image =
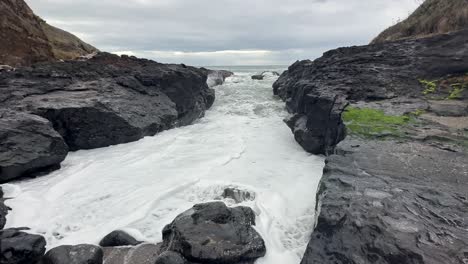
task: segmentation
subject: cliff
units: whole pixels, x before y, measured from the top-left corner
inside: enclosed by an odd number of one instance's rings
[[[75,36],[69,33],[51,26],[34,14],[34,13],[23,0],[2,0],[0,3],[0,64],[4,64],[14,66],[30,65],[36,62],[45,61],[73,59],[80,56],[90,54],[98,50],[80,40]]]
[[[391,41],[408,38],[416,38],[451,32],[468,28],[468,0],[425,0],[423,4],[412,14],[405,20],[387,29],[372,41],[372,43],[381,43],[387,41]]]

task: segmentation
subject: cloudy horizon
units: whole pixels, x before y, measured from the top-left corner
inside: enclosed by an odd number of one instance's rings
[[[220,0],[215,2],[207,0],[192,1],[182,0],[129,0],[125,1],[109,0],[26,0],[35,13],[52,25],[68,31],[101,50],[121,54],[133,55],[167,63],[181,63],[204,66],[225,65],[288,65],[297,60],[304,59],[314,59],[327,50],[343,46],[363,45],[368,43],[383,30],[408,16],[419,4],[420,0],[291,0],[287,2],[279,0],[261,0],[249,1]]]

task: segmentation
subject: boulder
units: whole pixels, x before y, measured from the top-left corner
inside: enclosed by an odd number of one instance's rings
[[[280,76],[280,74],[278,72],[274,71],[265,71],[260,74],[257,74],[250,77],[254,80],[263,80],[266,76],[270,75],[271,76]]]
[[[30,264],[37,263],[45,253],[45,249],[46,243],[44,237],[38,235],[34,235],[22,232],[16,229],[7,229],[0,231],[0,263],[5,264]]]
[[[141,242],[137,240],[127,233],[123,231],[119,230],[116,230],[107,235],[100,241],[99,245],[102,247],[108,247],[129,246],[134,246],[140,244]]]
[[[186,264],[187,262],[182,255],[176,252],[172,251],[165,251],[159,255],[154,264]]]
[[[42,264],[103,264],[103,252],[101,248],[97,246],[91,245],[81,244],[83,245],[69,246],[60,246],[52,249],[47,252],[42,261]]]
[[[39,116],[22,112],[4,110],[0,110],[0,137],[2,140],[0,144],[0,182],[5,182],[28,174],[32,172],[46,171],[52,169],[60,167],[60,163],[64,160],[68,152],[68,148],[60,134],[54,130],[51,123],[46,119]]]
[[[236,263],[252,263],[257,259],[264,256],[266,252],[264,241],[252,226],[255,225],[255,215],[251,208],[245,207],[228,208],[223,202],[211,202],[213,203],[200,204],[196,205],[191,209],[177,216],[175,220],[164,228],[163,233],[163,249],[180,253],[186,259],[190,262],[201,263],[223,263],[227,264]]]
[[[140,244],[133,247],[107,247],[103,248],[104,254],[104,263],[107,264],[154,264],[158,257],[160,253],[160,244]]]

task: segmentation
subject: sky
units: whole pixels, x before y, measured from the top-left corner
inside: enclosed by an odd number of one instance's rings
[[[226,65],[288,65],[297,60],[318,58],[325,51],[343,46],[364,45],[386,28],[405,18],[417,7],[422,0],[256,0],[26,0],[34,12],[50,24],[70,32],[101,50],[147,58],[166,63],[180,63],[203,66]]]

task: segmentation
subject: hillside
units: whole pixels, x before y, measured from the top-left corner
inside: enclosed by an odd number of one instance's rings
[[[49,25],[35,14],[23,0],[2,0],[0,3],[0,64],[5,64],[13,66],[28,65],[40,61],[61,60],[71,59],[97,51],[94,47],[85,43],[75,36],[69,33]]]
[[[463,29],[468,27],[468,0],[426,0],[418,9],[405,20],[385,30],[371,42],[371,44],[380,43],[387,41],[392,41],[400,39],[423,37],[436,34],[446,33]]]

